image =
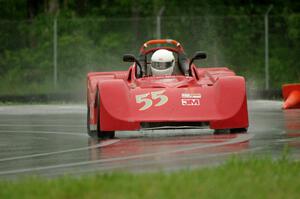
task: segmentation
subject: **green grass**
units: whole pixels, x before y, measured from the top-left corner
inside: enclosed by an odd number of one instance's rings
[[[131,198],[135,199],[147,198],[151,199],[164,198],[239,198],[243,199],[248,198],[299,198],[300,194],[300,163],[296,161],[291,161],[284,157],[279,160],[251,158],[247,160],[242,160],[238,158],[233,158],[227,161],[226,163],[216,167],[191,170],[184,170],[167,173],[163,172],[135,174],[123,172],[89,175],[78,177],[65,176],[53,179],[49,179],[34,177],[26,178],[15,181],[0,181],[0,198],[62,198],[66,199],[83,198]]]

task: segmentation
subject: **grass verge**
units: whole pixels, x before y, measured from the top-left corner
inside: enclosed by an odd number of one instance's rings
[[[34,177],[25,178],[15,181],[0,181],[0,198],[73,198],[138,198],[173,198],[252,198],[299,198],[300,194],[300,162],[288,160],[286,157],[276,161],[266,158],[262,159],[252,158],[245,160],[233,157],[224,164],[213,168],[206,168],[191,170],[184,170],[167,173],[163,172],[135,174],[123,172],[117,172],[102,174],[89,175],[78,177],[66,176],[53,179],[49,179]]]

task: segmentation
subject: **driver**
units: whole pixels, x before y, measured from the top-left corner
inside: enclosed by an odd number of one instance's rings
[[[175,63],[175,59],[173,54],[171,51],[163,49],[161,49],[154,52],[151,58],[151,71],[153,76],[166,75],[171,75],[174,69]]]

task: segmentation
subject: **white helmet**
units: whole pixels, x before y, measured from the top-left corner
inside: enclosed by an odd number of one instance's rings
[[[161,49],[154,52],[151,58],[151,71],[153,76],[164,75],[171,75],[174,69],[175,64],[175,60],[174,56],[172,52],[164,49]]]

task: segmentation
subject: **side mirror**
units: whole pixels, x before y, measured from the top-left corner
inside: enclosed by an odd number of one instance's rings
[[[134,55],[130,54],[124,54],[123,57],[123,61],[126,62],[136,62],[136,63],[138,66],[139,71],[137,70],[136,72],[138,77],[142,76],[143,75],[142,68],[142,67],[140,63],[136,58]]]
[[[123,57],[123,61],[126,62],[136,62],[137,60],[134,55],[130,54],[124,54]]]
[[[137,64],[137,66],[138,64],[141,69],[141,64],[140,63],[134,55],[130,54],[124,54],[123,57],[123,61],[126,62],[136,62]]]
[[[193,57],[192,56],[189,66],[190,67],[195,59],[196,60],[204,59],[208,56],[207,55],[206,53],[201,51],[197,51],[197,53],[196,51]]]

